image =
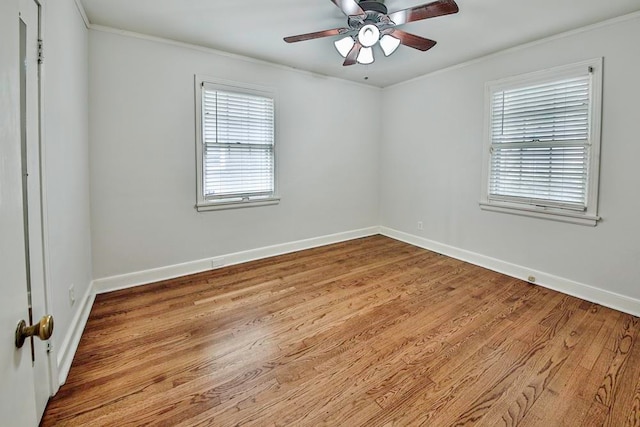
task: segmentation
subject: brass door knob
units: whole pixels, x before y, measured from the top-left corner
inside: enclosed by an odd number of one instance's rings
[[[17,326],[15,336],[15,344],[17,348],[21,348],[23,346],[25,339],[32,336],[36,336],[43,340],[47,340],[52,336],[54,325],[54,321],[52,315],[47,315],[42,317],[40,321],[34,325],[28,326],[24,320],[20,321]]]

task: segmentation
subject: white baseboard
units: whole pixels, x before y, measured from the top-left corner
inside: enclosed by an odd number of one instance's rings
[[[419,247],[476,265],[513,277],[527,281],[529,276],[535,276],[536,280],[535,284],[569,295],[637,316],[640,316],[640,300],[629,297],[557,276],[476,253],[385,227],[380,227],[380,234]]]
[[[209,270],[274,256],[359,238],[379,234],[380,228],[378,226],[344,232],[270,246],[239,252],[178,264],[141,271],[98,279],[93,282],[95,293],[99,294],[146,284]]]
[[[57,352],[57,366],[59,387],[65,383],[94,302],[97,294],[118,290],[204,271],[250,261],[312,248],[368,236],[379,234],[380,228],[376,226],[367,228],[307,239],[240,252],[169,266],[99,279],[92,281],[80,302],[80,306],[73,318],[70,326]]]
[[[65,383],[83,332],[89,317],[95,298],[94,285],[92,281],[80,302],[79,308],[73,318],[70,326],[61,344],[57,353],[57,361],[58,377],[59,387]]]
[[[527,281],[528,276],[536,276],[535,284],[640,317],[640,300],[632,298],[571,280],[462,249],[389,228],[377,226],[265,247],[184,263],[94,280],[81,300],[81,306],[72,320],[71,325],[59,349],[57,361],[59,384],[64,385],[81,337],[97,294],[118,290],[218,268],[354,239],[379,234],[504,274]]]

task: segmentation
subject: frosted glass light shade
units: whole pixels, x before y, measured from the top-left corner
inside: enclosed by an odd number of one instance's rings
[[[357,62],[361,64],[370,64],[374,62],[373,49],[370,47],[363,47],[360,51],[357,58]]]
[[[348,36],[334,42],[334,44],[336,48],[342,57],[346,57],[352,48],[354,46],[355,42],[352,37]]]
[[[380,40],[380,45],[385,55],[385,56],[389,56],[394,53],[400,44],[400,40],[392,36],[388,35],[384,35]]]
[[[380,35],[380,31],[376,26],[371,24],[367,24],[361,28],[358,34],[358,40],[363,47],[371,47],[377,43]]]

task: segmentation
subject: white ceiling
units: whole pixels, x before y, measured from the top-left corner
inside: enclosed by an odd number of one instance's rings
[[[347,17],[329,0],[81,0],[91,23],[179,41],[255,58],[317,73],[383,87],[510,47],[640,10],[640,0],[457,0],[460,13],[406,24],[401,29],[439,42],[432,50],[422,52],[403,46],[387,59],[380,51],[376,51],[376,62],[368,66],[358,65],[343,67],[341,58],[333,46],[334,37],[287,44],[282,37],[345,26]],[[428,0],[387,0],[386,4],[390,12],[426,3]]]

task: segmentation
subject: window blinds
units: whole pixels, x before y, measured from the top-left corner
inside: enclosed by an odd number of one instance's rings
[[[591,75],[585,70],[584,75],[539,84],[532,86],[496,91],[492,94],[491,119],[491,157],[489,191],[489,199],[522,202],[536,205],[553,206],[579,210],[586,208],[590,138],[590,99]]]
[[[246,199],[272,196],[274,192],[274,102],[272,98],[243,93],[232,92],[210,88],[203,84],[203,118],[202,122],[203,158],[203,180],[204,198],[209,199]]]

